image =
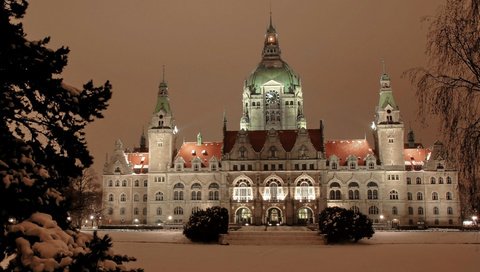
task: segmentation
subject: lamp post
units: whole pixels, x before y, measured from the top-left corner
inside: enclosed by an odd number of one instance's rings
[[[90,215],[91,224],[92,230],[94,226],[94,217],[95,219],[94,215]]]

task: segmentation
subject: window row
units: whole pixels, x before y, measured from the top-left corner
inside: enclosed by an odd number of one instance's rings
[[[181,207],[175,207],[173,210],[173,214],[176,215],[183,215],[185,210]],[[163,215],[163,211],[161,207],[157,207],[155,210],[155,215],[159,215],[157,216]],[[138,207],[134,207],[133,210],[133,215],[140,215],[140,210]],[[122,206],[119,210],[119,214],[121,215],[125,215],[126,213],[126,208]],[[110,208],[107,209],[107,214],[109,215],[113,215],[114,213],[114,209],[110,207]],[[201,210],[199,207],[193,207],[191,212],[192,214]],[[142,211],[142,215],[147,215],[147,208],[143,208]]]
[[[121,184],[119,180],[116,180],[115,183],[115,187],[120,187],[120,183],[121,185],[121,187],[127,187],[128,185],[128,184],[127,180],[123,180],[122,179]],[[139,180],[135,180],[134,183],[134,187],[140,187],[140,182]],[[108,187],[114,187],[114,182],[111,180],[109,180],[108,183]],[[148,186],[148,181],[146,180],[143,181],[143,186],[146,187]]]
[[[368,210],[368,214],[371,215],[378,215],[379,211],[378,207],[374,206],[370,206]],[[447,215],[453,215],[454,213],[453,208],[448,206],[446,211]],[[440,215],[440,209],[437,207],[433,207],[432,212],[435,215]],[[417,210],[417,214],[420,215],[424,215],[424,208],[422,207],[418,207]],[[392,206],[391,214],[394,215],[398,215],[398,208],[394,206],[393,208]],[[412,207],[408,207],[408,214],[410,215],[414,215],[414,208]],[[360,211],[358,207],[353,205],[350,209],[357,213]]]
[[[416,177],[415,180],[415,184],[422,184],[422,180],[420,177]],[[430,184],[437,184],[437,180],[435,177],[431,177],[430,180]],[[444,184],[445,182],[444,178],[442,177],[438,177],[438,184]],[[449,176],[447,176],[446,179],[446,184],[452,184],[452,178]],[[406,179],[407,185],[411,185],[412,183],[412,179],[411,177],[407,177]]]
[[[431,200],[439,200],[439,194],[436,192],[432,192],[431,196]],[[446,192],[445,195],[445,199],[448,200],[453,200],[453,196],[451,192]],[[423,194],[422,192],[417,192],[416,195],[416,200],[422,200],[424,199]],[[413,200],[413,195],[411,192],[407,192],[407,200]]]

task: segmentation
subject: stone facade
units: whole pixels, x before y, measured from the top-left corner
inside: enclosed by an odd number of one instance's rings
[[[316,223],[317,215],[327,206],[339,206],[365,213],[379,224],[383,223],[392,226],[415,225],[419,222],[441,226],[455,226],[460,224],[460,214],[457,172],[444,160],[442,144],[438,142],[428,149],[415,142],[413,132],[409,132],[406,144],[404,140],[405,130],[388,76],[385,72],[380,79],[379,102],[375,109],[375,119],[372,123],[374,147],[365,139],[325,140],[322,121],[317,129],[308,128],[303,111],[304,104],[300,79],[282,58],[277,33],[271,22],[265,37],[261,63],[244,83],[242,105],[243,110],[238,131],[229,131],[224,119],[222,142],[205,142],[199,133],[196,142],[185,142],[176,150],[176,129],[168,95],[168,87],[164,79],[160,85],[155,108],[148,131],[148,142],[142,134],[140,147],[128,152],[118,139],[113,154],[105,164],[103,176],[104,224],[180,224],[186,222],[193,212],[213,206],[222,206],[229,210],[231,224],[286,224],[290,225]]]

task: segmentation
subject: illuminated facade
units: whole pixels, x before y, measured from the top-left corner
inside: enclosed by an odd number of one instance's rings
[[[307,128],[301,82],[298,75],[282,60],[277,33],[271,22],[265,36],[261,62],[245,82],[243,89],[242,112],[239,131],[228,131],[226,119],[223,126],[223,140],[219,142],[205,142],[199,133],[196,142],[184,142],[179,149],[175,148],[176,129],[168,95],[168,87],[165,81],[160,84],[157,101],[148,131],[148,140],[143,136],[139,147],[130,152],[125,150],[120,140],[116,141],[114,153],[104,166],[103,184],[105,224],[140,224],[183,223],[195,211],[218,205],[229,209],[231,224],[286,224],[290,225],[316,223],[316,215],[328,206],[339,206],[362,212],[378,222],[391,226],[415,225],[419,222],[440,226],[459,225],[460,215],[457,174],[444,159],[441,142],[428,149],[415,142],[413,132],[409,132],[405,143],[404,138],[405,131],[398,106],[395,101],[389,76],[384,73],[380,80],[379,102],[375,109],[375,119],[372,123],[374,146],[370,145],[366,139],[324,140],[324,128],[321,121],[318,128]]]

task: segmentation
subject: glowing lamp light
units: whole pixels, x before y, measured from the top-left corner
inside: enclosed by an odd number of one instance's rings
[[[383,220],[384,219],[384,215],[380,215],[380,219]]]
[[[372,121],[371,128],[372,130],[376,130],[376,127],[375,122]]]
[[[172,220],[172,216],[170,216],[172,215],[168,216],[168,220]]]
[[[474,216],[471,217],[473,221],[477,221],[478,217],[474,215]]]
[[[94,219],[94,215],[90,215],[90,220],[93,220]]]
[[[15,221],[16,220],[12,217],[11,216],[8,220],[9,223],[14,223]]]

